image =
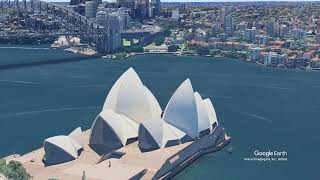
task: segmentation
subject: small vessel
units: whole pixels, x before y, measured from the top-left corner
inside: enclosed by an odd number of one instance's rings
[[[231,154],[232,152],[232,146],[230,144],[227,150],[229,151],[227,152]]]

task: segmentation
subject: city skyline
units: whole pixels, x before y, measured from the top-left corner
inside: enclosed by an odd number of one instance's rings
[[[320,0],[163,0],[160,2],[319,2]],[[70,2],[67,0],[46,0],[49,2]],[[117,0],[103,0],[103,2],[114,2]]]

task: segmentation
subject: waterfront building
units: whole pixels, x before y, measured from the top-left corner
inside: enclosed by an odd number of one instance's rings
[[[92,18],[96,17],[96,12],[97,8],[95,2],[93,1],[87,1],[85,4],[85,16],[88,18]]]
[[[165,111],[162,119],[153,119],[145,121],[140,124],[138,137],[140,149],[149,151],[152,150],[176,145],[190,141],[210,133],[218,124],[218,123],[215,111],[210,99],[205,99],[203,100],[198,92],[193,92],[192,86],[190,81],[188,78],[179,86],[170,99]]]
[[[317,27],[317,33],[320,33],[320,21],[319,19],[316,23]]]
[[[225,15],[227,16],[224,16],[224,24],[223,28],[224,26],[223,30],[224,28],[224,33],[228,35],[229,36],[231,36],[233,33],[234,28],[232,27],[234,26],[233,21],[233,17],[229,15]]]
[[[255,37],[257,33],[256,29],[257,28],[253,27],[250,29],[246,29],[244,32],[244,40],[249,42],[253,42]]]
[[[264,65],[267,66],[274,66],[278,65],[278,54],[274,52],[269,52],[265,54],[264,57]]]
[[[313,53],[311,52],[307,52],[303,53],[303,59],[308,60],[312,59],[313,57]]]
[[[203,104],[201,96],[193,91],[192,85],[189,79],[187,79],[179,86],[170,99],[166,107],[165,111],[163,115],[163,120],[168,123],[185,133],[188,138],[194,139],[202,136],[203,135],[208,133],[212,129],[211,125],[211,121],[209,119],[207,111],[206,111],[204,103]]]
[[[310,60],[310,67],[316,69],[320,69],[320,58],[316,57]]]
[[[260,60],[260,53],[262,52],[262,48],[258,47],[253,47],[255,48],[251,48],[249,52],[249,57],[250,61],[255,62],[256,62]]]
[[[317,33],[316,35],[316,39],[317,43],[320,43],[320,33]]]
[[[51,137],[45,140],[43,144],[44,149],[45,153],[43,159],[44,162],[49,165],[61,163],[73,160],[77,158],[80,154],[80,150],[84,149],[83,148],[82,135],[82,131],[80,127],[73,131],[67,136],[62,135],[58,136]]]

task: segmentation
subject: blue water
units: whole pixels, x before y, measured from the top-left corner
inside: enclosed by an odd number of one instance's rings
[[[4,48],[0,48],[0,157],[15,153],[22,154],[40,147],[44,139],[51,136],[68,133],[79,125],[84,129],[90,128],[94,118],[100,110],[108,91],[119,76],[130,66],[134,67],[143,81],[151,90],[164,108],[173,92],[184,79],[190,78],[194,88],[204,97],[210,97],[213,101],[219,119],[233,138],[232,145],[233,153],[229,154],[225,149],[219,152],[205,156],[201,158],[177,176],[176,179],[264,180],[276,179],[305,180],[316,180],[320,178],[317,172],[319,168],[320,156],[319,130],[320,125],[319,114],[320,72],[309,72],[293,70],[269,68],[226,58],[215,59],[196,57],[180,57],[161,55],[138,56],[119,61],[103,60],[94,58],[90,59],[85,59],[78,55],[70,54],[60,50],[40,49],[20,49]],[[256,148],[261,151],[274,150],[288,152],[288,161],[280,162],[271,162],[245,161],[244,157],[254,157],[253,152]]]

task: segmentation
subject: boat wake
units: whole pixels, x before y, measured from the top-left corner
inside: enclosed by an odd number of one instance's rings
[[[16,83],[19,84],[37,84],[34,82],[25,81],[11,80],[0,80],[0,82]]]
[[[61,108],[47,109],[39,110],[29,111],[21,112],[10,114],[3,116],[4,117],[15,117],[25,115],[29,115],[41,113],[51,112],[68,111],[74,111],[83,110],[98,109],[102,107],[98,106],[95,106],[97,107],[69,107]]]
[[[262,120],[269,123],[273,123],[271,122],[273,121],[265,117],[257,115],[258,114],[254,114],[246,112],[244,113],[242,114],[244,114],[251,117]]]

